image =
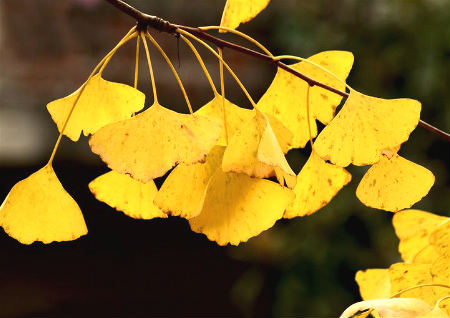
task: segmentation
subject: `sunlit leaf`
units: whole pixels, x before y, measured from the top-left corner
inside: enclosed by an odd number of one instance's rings
[[[176,167],[169,175],[164,182],[153,202],[163,211],[168,214],[176,216],[180,216],[188,219],[197,216],[201,211],[209,181],[214,173],[220,166],[225,148],[221,146],[215,146],[208,155],[205,163],[199,163],[191,165],[181,164]]]
[[[293,134],[292,148],[304,147],[309,138],[306,101],[308,85],[305,81],[278,67],[277,73],[271,84],[259,101],[257,105],[264,112],[273,116],[283,123]],[[341,96],[314,85],[310,90],[309,102],[310,112],[310,119],[312,138],[317,135],[316,119],[327,125],[334,116],[334,112],[336,108],[342,100]],[[353,57],[352,53],[343,51],[325,51],[312,56],[307,59],[327,69],[344,81],[347,77],[351,69],[353,62]],[[295,64],[289,65],[294,69],[323,83],[340,90],[345,90],[345,85],[326,72],[316,66],[304,62],[300,62]]]
[[[397,155],[395,155],[390,159],[384,156],[366,172],[359,185],[356,192],[358,199],[367,206],[394,212],[410,207],[415,203],[422,199],[428,192],[434,183],[434,175],[427,169],[408,160]]]
[[[327,163],[313,152],[308,160],[298,175],[296,185],[293,190],[296,196],[294,201],[287,207],[284,218],[292,218],[298,216],[303,216],[312,214],[330,202],[331,200],[343,186],[350,182],[351,178],[351,174],[347,172],[344,168]]]
[[[189,220],[192,231],[205,234],[209,239],[216,242],[220,245],[230,244],[235,245],[246,241],[250,238],[257,235],[273,226],[276,221],[281,218],[286,207],[294,198],[292,191],[268,180],[252,178],[244,174],[226,173],[218,168],[209,183],[202,209],[199,215]]]
[[[196,111],[196,114],[203,116],[207,116],[216,118],[221,121],[226,120],[226,126],[227,130],[225,133],[225,124],[220,137],[216,145],[227,146],[226,137],[227,135],[230,140],[238,130],[244,128],[246,123],[255,115],[255,110],[246,109],[238,106],[225,99],[225,119],[224,116],[222,102],[222,96],[218,94],[215,98]],[[267,115],[270,124],[283,152],[286,153],[291,148],[293,136],[289,129],[288,129],[277,119],[273,116]]]
[[[384,150],[388,150],[396,148],[408,139],[409,135],[419,122],[421,105],[418,101],[410,99],[394,99],[388,100],[364,95],[352,89],[343,107],[334,119],[324,129],[316,139],[315,148],[319,156],[340,166],[345,167],[351,163],[355,165],[370,165],[379,161]]]
[[[252,19],[257,15],[269,4],[270,0],[227,0],[222,16],[220,26],[227,27],[235,29],[242,23],[246,23]]]
[[[403,260],[406,262],[410,262],[419,252],[421,252],[430,244],[429,239],[431,234],[438,226],[440,224],[449,218],[444,217],[428,212],[417,210],[404,210],[395,214],[392,221],[396,234],[400,240],[398,248]],[[428,253],[432,253],[432,251],[428,251]],[[430,247],[434,250],[434,247]]]
[[[368,270],[358,271],[356,274],[355,279],[359,287],[359,289],[362,299],[366,300],[382,298],[387,298],[391,296],[391,292],[390,279],[388,269],[366,269]]]
[[[96,198],[101,201],[131,217],[139,219],[151,219],[157,217],[168,217],[157,208],[153,203],[154,198],[158,191],[154,182],[150,181],[144,184],[134,179],[127,175],[121,174],[114,171],[111,171],[98,177],[89,183],[89,188]]]
[[[87,228],[81,211],[79,207],[72,197],[65,191],[58,179],[52,167],[47,165],[23,180],[17,183],[11,190],[0,208],[0,224],[7,234],[24,244],[30,244],[37,240],[46,243],[50,243],[54,241],[67,241],[76,239],[83,235],[87,234]]]
[[[367,317],[374,310],[376,314],[376,317],[385,318],[409,318],[432,317],[447,317],[444,312],[431,306],[420,299],[412,298],[386,298],[384,299],[368,300],[356,303],[350,306],[341,314],[341,318],[357,318]],[[435,314],[437,316],[429,316],[430,312]]]
[[[264,178],[276,176],[280,183],[285,184],[292,189],[295,185],[296,177],[285,158],[281,148],[266,116],[257,109],[255,115],[238,130],[230,141],[228,146],[225,151],[222,164],[222,168],[226,172],[244,173],[250,176],[260,178]]]
[[[180,114],[156,104],[130,119],[111,124],[102,128],[91,137],[89,143],[92,151],[100,156],[107,165],[112,169],[120,173],[130,174],[134,178],[145,183],[163,175],[172,167],[181,162],[192,164],[198,162],[204,162],[207,154],[216,143],[222,128],[221,123],[212,118],[195,115]]]
[[[82,131],[86,136],[95,132],[100,128],[110,123],[130,118],[132,114],[139,111],[144,107],[145,95],[136,89],[124,84],[107,81],[102,78],[100,74],[96,74],[88,82],[74,109],[66,128],[64,134],[74,141],[78,140]],[[77,91],[66,97],[50,102],[47,107],[60,132],[72,107],[81,89],[80,87]]]

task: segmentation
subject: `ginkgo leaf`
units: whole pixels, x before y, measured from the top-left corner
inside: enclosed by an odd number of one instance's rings
[[[198,215],[201,211],[207,188],[209,181],[214,173],[220,166],[225,148],[221,146],[215,146],[208,155],[205,163],[199,163],[191,165],[181,164],[176,167],[169,175],[164,182],[154,200],[154,202],[161,210],[170,215],[179,216],[189,219]]]
[[[450,253],[450,218],[446,217],[436,228],[431,234],[429,239],[431,244],[436,247],[440,255],[445,255],[449,253]]]
[[[150,181],[144,184],[134,179],[127,175],[118,173],[112,170],[98,177],[89,183],[89,189],[95,196],[99,200],[133,218],[140,219],[150,219],[158,217],[163,218],[168,216],[161,211],[153,203],[154,198],[158,191],[154,182]]]
[[[230,138],[252,117],[255,115],[251,110],[242,108],[225,99],[225,107],[226,129],[228,138]],[[222,102],[222,95],[216,95],[212,100],[197,110],[195,113],[202,116],[207,116],[215,118],[223,122],[224,118]],[[227,146],[225,131],[225,125],[224,125],[218,141],[216,145],[222,146]]]
[[[112,169],[120,173],[130,174],[134,178],[145,183],[163,175],[172,167],[181,162],[188,164],[205,161],[207,154],[216,143],[222,128],[221,123],[213,118],[194,115],[180,114],[156,104],[130,119],[110,124],[102,128],[91,137],[89,143],[92,151],[100,156],[107,165]]]
[[[396,155],[389,159],[384,156],[366,172],[357,188],[356,193],[359,200],[367,206],[388,211],[395,212],[410,207],[424,197],[428,192],[434,183],[435,177],[429,170],[406,159],[400,156]]]
[[[286,184],[290,188],[295,187],[296,177],[285,158],[281,148],[267,118],[263,113],[256,109],[255,115],[240,129],[234,135],[229,142],[229,144],[225,151],[222,163],[222,169],[226,172],[244,173],[252,177],[261,178],[276,176],[282,185]]]
[[[355,165],[370,165],[379,161],[383,151],[396,148],[408,139],[409,135],[418,124],[420,115],[421,105],[418,101],[410,99],[382,99],[364,95],[351,89],[349,96],[340,112],[323,130],[317,138],[315,144],[315,149],[319,156],[340,166],[345,167],[351,163]]]
[[[448,317],[438,308],[434,308],[422,300],[415,298],[383,298],[385,299],[368,300],[356,303],[350,306],[341,314],[340,318],[348,318],[359,317],[357,318],[367,317],[372,311],[376,312],[376,317],[385,318],[410,318],[433,317],[439,318],[440,317]],[[434,313],[436,316],[429,316],[430,312]]]
[[[54,241],[67,241],[76,239],[83,235],[87,234],[87,228],[81,210],[75,201],[64,189],[51,166],[47,165],[23,180],[17,183],[11,190],[0,208],[0,224],[7,234],[24,244],[30,244],[36,241],[40,241],[44,243],[50,243]]]
[[[389,276],[388,269],[368,269],[363,271],[358,271],[356,274],[355,279],[358,285],[361,296],[363,300],[366,300],[391,297],[390,277]]]
[[[259,101],[257,105],[262,111],[275,117],[285,125],[293,134],[292,148],[304,147],[309,140],[309,134],[307,118],[307,103],[306,99],[307,95],[308,85],[305,81],[278,67],[277,73],[271,84]],[[336,108],[342,100],[341,96],[316,86],[310,88],[309,99],[311,133],[314,138],[317,134],[317,128],[315,118],[327,125],[332,120]],[[325,51],[312,56],[308,60],[325,68],[333,73],[339,78],[345,81],[352,67],[354,59],[352,53],[343,51]],[[289,65],[296,70],[318,81],[340,90],[344,90],[345,86],[342,82],[316,66],[305,62]]]
[[[298,175],[296,185],[293,190],[296,196],[294,201],[288,207],[284,215],[285,218],[292,218],[298,216],[310,215],[329,203],[341,188],[351,181],[351,174],[341,167],[327,163],[313,152],[308,160]]]
[[[144,107],[145,95],[137,89],[124,84],[107,81],[102,78],[100,74],[95,74],[88,82],[75,107],[65,130],[64,134],[74,141],[78,140],[82,131],[86,136],[95,132],[100,128],[110,123],[130,118],[132,114],[139,111]],[[74,103],[81,89],[79,89],[70,95],[60,99],[50,102],[47,106],[48,110],[58,127],[60,132]]]
[[[418,253],[423,251],[426,246],[430,244],[429,238],[435,229],[444,221],[450,219],[431,213],[418,210],[404,210],[395,214],[392,221],[396,234],[400,241],[398,248],[403,260],[406,262],[410,262]]]
[[[220,26],[235,29],[242,23],[246,23],[252,19],[257,15],[269,4],[270,0],[227,0],[223,12],[221,21]]]
[[[236,245],[247,240],[272,227],[277,220],[281,218],[286,207],[294,198],[292,191],[268,180],[252,178],[244,174],[226,173],[217,168],[209,183],[202,209],[199,215],[189,220],[192,231],[205,234],[211,240],[221,245],[231,244]]]
[[[431,268],[431,264],[417,264],[397,263],[390,266],[388,270],[390,278],[392,294],[395,294],[408,288],[419,285],[426,284],[433,284],[433,279],[430,272]],[[425,287],[421,288],[417,288],[403,292],[402,291],[401,297],[408,297],[419,298],[433,306],[435,303],[441,296],[442,291],[437,290],[441,287]]]
[[[226,136],[230,140],[238,130],[245,127],[245,124],[255,115],[255,111],[253,110],[242,108],[225,99],[225,119],[224,116],[222,102],[222,95],[217,95],[209,102],[196,111],[196,114],[203,116],[207,116],[216,118],[221,121],[226,121],[226,132],[225,129],[225,124],[218,141],[216,145],[227,146]],[[289,129],[286,128],[278,119],[271,115],[267,115],[270,124],[284,154],[285,152],[286,154],[291,147],[293,136]]]

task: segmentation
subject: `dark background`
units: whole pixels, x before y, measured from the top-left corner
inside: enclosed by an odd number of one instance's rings
[[[22,245],[0,231],[0,315],[9,317],[37,315],[78,316],[84,314],[218,316],[335,317],[347,306],[360,299],[354,277],[356,270],[372,267],[386,267],[399,260],[397,241],[391,223],[392,214],[364,207],[356,198],[355,189],[366,168],[349,167],[354,179],[329,205],[312,216],[279,221],[273,228],[237,247],[220,247],[203,236],[190,231],[186,221],[178,218],[163,220],[133,220],[95,200],[87,188],[88,182],[107,170],[98,158],[90,153],[85,136],[76,144],[64,138],[55,160],[55,170],[64,186],[81,206],[90,234],[75,241],[48,245],[36,242],[30,246]],[[349,79],[351,86],[365,93],[384,98],[409,97],[422,101],[422,119],[450,131],[449,112],[449,4],[447,0],[420,1],[398,0],[327,0],[315,1],[274,0],[257,18],[239,29],[259,40],[276,54],[292,54],[306,57],[323,50],[340,49],[352,51],[355,56],[355,64]],[[22,0],[0,0],[0,139],[0,201],[14,184],[38,169],[46,162],[57,136],[57,130],[45,108],[47,102],[71,93],[85,80],[93,67],[133,24],[132,20],[101,0]],[[430,169],[436,175],[436,182],[429,195],[414,207],[445,215],[449,213],[449,144],[419,126],[413,133],[408,143],[402,147],[400,154]],[[187,0],[129,1],[142,10],[177,23],[195,26],[218,24],[225,1]],[[273,67],[238,53],[225,51],[225,56],[257,101],[275,74]],[[180,73],[193,104],[197,109],[213,96],[189,49],[180,41]],[[160,99],[163,105],[185,113],[186,108],[177,84],[156,50],[151,49]],[[132,84],[134,65],[134,43],[128,45],[113,58],[105,73],[107,79]],[[177,40],[170,35],[153,32],[177,66]],[[226,84],[228,98],[242,106],[249,106],[244,96],[228,76]],[[290,151],[288,159],[297,173],[309,153],[307,149]],[[142,58],[139,88],[147,94],[148,105],[151,100],[148,72]],[[217,80],[217,63],[204,49],[200,51]],[[224,36],[239,43],[246,43],[231,36]]]

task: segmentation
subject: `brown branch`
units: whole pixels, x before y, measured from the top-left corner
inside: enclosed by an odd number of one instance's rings
[[[289,66],[279,61],[273,59],[270,56],[219,38],[211,35],[195,27],[173,24],[158,17],[146,14],[140,11],[121,0],[105,0],[124,13],[135,19],[140,28],[144,28],[151,27],[159,31],[177,35],[177,28],[184,30],[191,33],[197,37],[212,43],[221,48],[227,48],[265,61],[271,63],[300,78],[305,81],[311,86],[317,86],[337,94],[343,97],[348,97],[348,93],[334,88],[330,86],[317,81],[301,73]],[[422,120],[420,120],[419,125],[424,128],[450,142],[450,134],[441,130]]]

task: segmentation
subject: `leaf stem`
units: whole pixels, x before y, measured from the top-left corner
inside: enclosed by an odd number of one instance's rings
[[[51,166],[65,130],[73,112],[83,92],[89,81],[99,69],[109,61],[109,60],[121,46],[127,42],[135,36],[136,36],[136,27],[132,27],[127,33],[111,51],[104,57],[102,59],[96,66],[91,73],[86,81],[82,85],[67,116],[59,134],[49,159],[46,166]]]
[[[429,283],[431,284],[421,284],[414,286],[401,290],[390,297],[390,298],[394,298],[397,297],[403,293],[414,289],[425,287],[441,287],[445,288],[450,289],[450,285],[440,284],[435,283],[437,284]]]
[[[220,76],[222,103],[223,119],[224,123],[225,139],[227,146],[228,144],[228,132],[226,116],[225,97],[224,73],[223,70],[223,61],[222,63],[223,57],[223,53],[222,49],[219,47],[217,47],[219,55],[221,58],[221,60],[219,60],[219,72]]]
[[[139,64],[140,48],[140,36],[137,37],[136,48],[135,65],[134,82],[134,88],[137,89],[138,81]]]
[[[143,41],[144,47],[146,54],[147,62],[149,70],[152,86],[154,98],[154,104],[159,104],[157,94],[156,86],[155,81],[152,64],[151,61],[150,54],[145,36],[141,35]]]
[[[191,41],[188,40],[185,36],[181,35],[180,34],[181,39],[189,46],[191,50],[194,54],[198,61],[210,85],[213,92],[214,96],[218,95],[218,93],[213,81],[208,70],[207,69],[204,62],[202,58]]]
[[[145,35],[146,36],[147,36],[152,43],[162,55],[172,71],[173,74],[177,81],[182,92],[188,107],[190,113],[193,114],[193,110],[189,100],[188,96],[180,78],[178,74],[171,61],[164,51],[154,38],[152,37],[148,31],[147,31]]]
[[[203,31],[214,30],[224,30],[239,36],[243,38],[252,43],[259,48],[267,55],[273,58],[274,56],[267,48],[255,39],[244,33],[234,29],[228,27],[216,26],[203,26],[197,28]]]
[[[218,53],[217,53],[206,43],[192,34],[186,31],[179,29],[177,29],[177,33],[178,32],[189,37],[193,39],[204,46],[206,48],[222,62],[228,71],[232,76],[247,97],[253,107],[253,108],[257,108],[256,104],[245,87],[234,72]]]

